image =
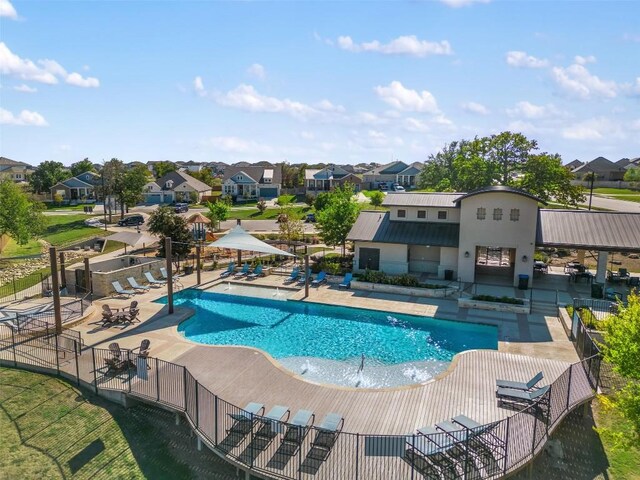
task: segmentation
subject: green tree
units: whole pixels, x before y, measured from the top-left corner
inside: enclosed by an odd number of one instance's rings
[[[372,192],[369,198],[370,198],[370,204],[376,209],[381,206],[383,201],[384,201],[385,195],[380,191],[375,191],[373,192]]]
[[[221,185],[221,179],[214,176],[213,171],[209,168],[205,167],[198,172],[188,172],[191,176],[201,181],[211,187],[217,186]]]
[[[128,208],[132,207],[139,203],[143,200],[143,190],[145,185],[152,179],[149,170],[143,165],[137,165],[132,168],[124,171],[122,181],[122,186],[120,196],[121,204],[125,205]]]
[[[300,240],[304,234],[304,224],[299,216],[298,216],[289,208],[283,208],[278,217],[279,232],[282,239],[288,243]]]
[[[618,303],[618,312],[607,319],[604,324],[604,342],[602,346],[605,361],[611,364],[615,372],[622,376],[626,381],[626,385],[614,395],[614,404],[620,411],[634,426],[636,437],[634,441],[640,441],[640,296],[637,291],[632,291],[627,298],[627,305]]]
[[[257,208],[260,214],[262,214],[266,211],[267,207],[265,200],[261,200],[257,202]]]
[[[35,193],[49,193],[52,186],[61,181],[69,177],[69,172],[67,171],[62,163],[54,161],[45,161],[40,164],[29,178],[29,182]]]
[[[532,152],[538,148],[536,140],[530,140],[520,133],[515,133],[507,131],[491,136],[488,146],[487,157],[488,161],[494,164],[498,182],[504,185],[509,185],[514,180],[515,174],[521,172],[525,164],[532,154]]]
[[[31,201],[26,193],[17,185],[9,179],[0,181],[0,236],[7,235],[15,240],[18,245],[24,245],[30,240],[36,238],[44,231],[45,225],[45,219],[42,213],[44,206],[40,203]]]
[[[148,227],[150,232],[160,237],[159,256],[166,257],[165,246],[165,237],[171,237],[172,241],[172,257],[177,266],[177,270],[179,270],[180,261],[191,251],[191,247],[193,240],[191,232],[185,218],[175,213],[171,207],[163,206],[152,212],[148,220]]]
[[[640,167],[633,167],[635,168],[631,168],[626,171],[624,177],[624,181],[631,182],[640,182]]]
[[[316,212],[319,212],[325,208],[329,202],[330,196],[329,192],[321,192],[315,197],[314,206]]]
[[[88,172],[95,172],[95,168],[92,162],[87,158],[86,158],[78,162],[71,164],[70,169],[72,176],[77,176],[83,173]]]
[[[306,193],[304,199],[305,204],[306,204],[310,207],[312,207],[314,204],[315,200],[315,196],[309,193]]]
[[[328,200],[326,206],[316,214],[316,226],[324,242],[328,245],[341,245],[343,257],[345,253],[346,238],[356,220],[359,212],[359,208],[356,202],[352,199],[354,193],[352,185],[346,184],[345,186],[336,188],[332,192],[328,192]]]
[[[208,202],[204,205],[207,207],[208,211],[203,214],[211,221],[212,230],[220,230],[220,222],[227,220],[230,212],[230,204],[222,199],[216,202]]]
[[[117,200],[120,206],[121,214],[121,218],[124,218],[125,208],[124,196],[125,188],[124,181],[126,169],[122,161],[121,161],[116,158],[113,158],[104,164],[102,170],[102,182],[97,188],[101,195],[105,200],[106,205],[111,197]],[[109,220],[110,222],[112,213],[109,209]]]
[[[160,178],[168,173],[173,172],[177,170],[177,166],[173,162],[167,161],[162,161],[154,164],[154,170],[156,178]]]
[[[574,174],[567,169],[563,164],[560,156],[546,153],[541,153],[529,157],[522,169],[523,175],[517,186],[537,196],[545,201],[554,200],[565,206],[576,206],[585,200],[584,190],[582,186],[578,185],[572,185],[571,182],[574,178]]]

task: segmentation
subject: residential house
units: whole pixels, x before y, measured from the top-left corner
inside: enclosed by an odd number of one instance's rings
[[[377,167],[365,173],[363,179],[369,189],[374,189],[379,187],[380,183],[385,183],[389,184],[398,183],[406,188],[416,186],[417,182],[417,177],[423,166],[420,162],[415,162],[411,164],[407,164],[401,161],[395,161],[388,164]]]
[[[208,185],[184,172],[173,171],[166,174],[162,177],[154,181],[149,182],[145,185],[143,194],[145,203],[156,204],[191,201],[193,196],[196,196],[198,202],[202,201],[203,197],[211,195],[211,187]]]
[[[191,161],[183,162],[177,162],[176,165],[180,168],[184,169],[184,171],[189,172],[199,172],[203,169],[205,165],[202,163],[193,161],[189,160]]]
[[[354,272],[361,272],[366,269],[383,271],[389,274],[413,274],[470,283],[482,280],[499,284],[501,278],[514,285],[532,285],[535,247],[556,247],[598,251],[598,268],[595,280],[603,283],[606,277],[607,252],[638,251],[640,234],[640,214],[612,212],[592,212],[581,210],[539,209],[540,199],[524,191],[504,186],[494,186],[467,193],[389,193],[383,203],[390,211],[362,211],[347,237],[355,245]]]
[[[585,181],[585,176],[591,172],[595,173],[595,181],[620,181],[624,179],[625,169],[613,162],[603,157],[599,157],[580,166],[573,170],[577,180]]]
[[[305,183],[306,193],[315,194],[332,190],[335,186],[342,186],[347,183],[352,184],[356,192],[360,191],[363,181],[361,177],[353,173],[348,172],[345,168],[335,165],[329,165],[320,169],[315,169],[305,168]]]
[[[585,163],[577,159],[575,159],[564,166],[567,168],[571,171],[572,171],[581,166]]]
[[[267,167],[252,165],[246,167],[242,161],[240,166],[236,165],[226,167],[223,178],[222,189],[223,195],[228,195],[236,199],[277,198],[280,194],[282,179],[282,172],[280,164]]]
[[[0,157],[0,178],[9,178],[16,183],[26,182],[28,178],[35,170],[35,168],[26,163],[9,159],[5,157]]]
[[[56,184],[49,189],[53,200],[55,195],[60,195],[64,201],[95,201],[97,198],[96,191],[96,187],[100,185],[101,180],[101,176],[94,172],[85,172],[81,174],[64,180]]]

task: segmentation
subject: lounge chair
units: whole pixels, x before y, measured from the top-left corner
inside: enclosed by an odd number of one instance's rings
[[[183,286],[179,280],[180,275],[173,273],[172,276],[172,282],[174,286],[178,288],[182,288]],[[160,272],[162,276],[165,281],[168,281],[168,275],[167,271],[165,267],[160,267]]]
[[[282,443],[291,444],[299,447],[302,443],[315,419],[313,412],[306,410],[299,410],[293,418],[287,425],[287,429],[283,438]]]
[[[264,416],[259,418],[258,420],[261,425],[255,434],[256,436],[270,440],[274,438],[278,433],[278,422],[282,422],[284,418],[289,416],[291,410],[287,407],[278,405],[271,408],[269,412]]]
[[[353,277],[352,273],[348,272],[350,273],[345,274],[345,276],[343,280],[339,285],[339,289],[346,288],[344,289],[348,289],[350,288]]]
[[[322,271],[318,274],[318,275],[316,279],[311,282],[311,285],[317,287],[326,282],[326,272]]]
[[[114,281],[113,280],[112,285],[116,293],[121,296],[125,296],[125,295],[129,297],[135,295],[135,291],[133,290],[127,290],[123,289],[119,281]]]
[[[259,264],[254,270],[253,272],[247,275],[247,278],[250,279],[254,279],[259,277],[263,275],[263,268],[262,264]]]
[[[498,387],[496,393],[499,405],[504,404],[533,405],[540,402],[544,405],[548,399],[547,393],[548,393],[551,387],[547,385],[532,391],[525,391],[507,388]]]
[[[295,282],[298,278],[300,273],[299,267],[297,266],[292,269],[290,276],[286,279],[285,279],[284,283],[287,284]]]
[[[326,415],[318,427],[316,427],[316,435],[311,445],[311,449],[308,455],[309,457],[324,460],[329,454],[331,449],[335,443],[344,425],[344,418],[339,414],[331,413]],[[316,456],[313,451],[318,451]]]
[[[249,274],[249,270],[250,270],[249,264],[245,262],[240,272],[236,273],[234,276],[234,278],[240,278],[244,277]]]
[[[408,455],[411,459],[411,463],[421,469],[426,468],[427,463],[431,465],[439,472],[434,478],[442,478],[453,479],[462,477],[456,463],[453,459],[454,455],[453,451],[458,448],[457,443],[455,439],[440,432],[433,427],[429,426],[418,429],[418,436],[411,436],[406,439],[407,443],[410,448]]]
[[[307,269],[306,274],[303,275],[298,277],[297,285],[304,285],[306,282],[307,277],[311,283],[312,280],[313,282],[313,277],[311,273],[311,268]]]
[[[134,277],[127,277],[127,280],[130,285],[133,289],[137,291],[148,292],[151,288],[148,286],[139,285]]]
[[[230,262],[227,268],[227,270],[221,273],[220,278],[225,278],[228,276],[229,276],[234,273],[235,269],[235,264],[234,262]]]
[[[464,415],[459,415],[451,419],[453,422],[469,430],[472,430],[474,436],[485,436],[489,438],[492,445],[504,447],[505,443],[504,440],[491,432],[500,422],[495,422],[488,424],[481,424],[474,420]]]
[[[150,285],[162,286],[167,284],[166,280],[158,280],[154,278],[151,272],[144,272],[144,274],[146,278]]]
[[[264,404],[252,402],[245,406],[239,413],[230,413],[229,416],[234,420],[234,424],[227,430],[227,433],[238,433],[244,435],[253,429],[254,424],[258,420],[257,416],[264,412]]]
[[[526,382],[511,381],[507,380],[496,380],[497,387],[529,391],[538,383],[542,380],[544,376],[542,370],[533,377],[528,381]]]
[[[472,478],[482,478],[478,470],[483,469],[491,476],[501,471],[496,457],[501,458],[504,446],[504,443],[497,444],[490,442],[485,443],[485,439],[481,437],[484,432],[481,425],[478,430],[471,430],[449,421],[444,421],[436,424],[436,427],[453,439],[461,443],[454,448],[453,455],[465,455],[464,462],[466,473]]]

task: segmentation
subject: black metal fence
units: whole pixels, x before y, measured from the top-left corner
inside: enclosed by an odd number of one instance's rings
[[[14,275],[11,280],[0,286],[0,304],[7,303],[28,298],[40,297],[51,291],[50,274],[46,274],[39,272],[35,272],[24,277],[18,278]]]
[[[25,333],[0,325],[0,363],[62,375],[92,388],[98,393],[114,391],[183,413],[202,441],[238,466],[271,478],[284,479],[368,479],[464,478],[471,480],[500,478],[524,466],[541,450],[550,434],[569,411],[592,398],[597,387],[599,356],[590,357],[572,365],[553,382],[542,400],[497,422],[451,433],[441,432],[401,435],[377,435],[326,431],[311,425],[295,427],[290,423],[292,412],[287,412],[280,420],[266,418],[263,411],[251,414],[224,400],[201,384],[185,367],[141,354],[138,350],[89,348],[80,355],[80,339],[67,331],[62,336],[46,331]]]

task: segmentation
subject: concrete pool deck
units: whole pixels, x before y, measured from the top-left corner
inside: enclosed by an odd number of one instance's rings
[[[124,348],[136,348],[144,337],[151,340],[151,356],[186,366],[202,385],[226,400],[240,406],[252,401],[258,401],[267,405],[284,404],[293,409],[313,409],[318,417],[335,410],[346,417],[345,430],[363,433],[406,433],[424,425],[463,413],[482,422],[498,420],[514,413],[497,407],[495,399],[495,378],[526,380],[541,369],[546,374],[542,384],[550,383],[572,363],[579,360],[556,315],[555,307],[545,307],[531,315],[520,315],[476,310],[458,309],[456,300],[417,298],[368,292],[341,291],[332,285],[310,289],[308,301],[465,321],[497,325],[499,329],[499,351],[471,351],[458,355],[448,370],[429,383],[391,389],[357,389],[311,383],[283,368],[269,356],[253,348],[203,345],[186,340],[177,331],[177,325],[193,313],[189,308],[177,307],[175,315],[167,315],[167,306],[153,302],[167,294],[166,286],[132,297],[139,302],[141,323],[125,327],[101,328],[99,324],[101,305],[106,303],[113,307],[127,307],[131,300],[108,298],[95,301],[96,314],[73,328],[81,332],[86,345],[106,348],[109,343],[116,341]],[[270,287],[283,286],[284,277],[272,275],[249,282],[242,280],[237,282]],[[218,282],[220,271],[203,273],[200,288],[205,289]],[[195,286],[196,274],[179,278],[186,288]],[[292,299],[300,299],[304,290],[292,294]]]

